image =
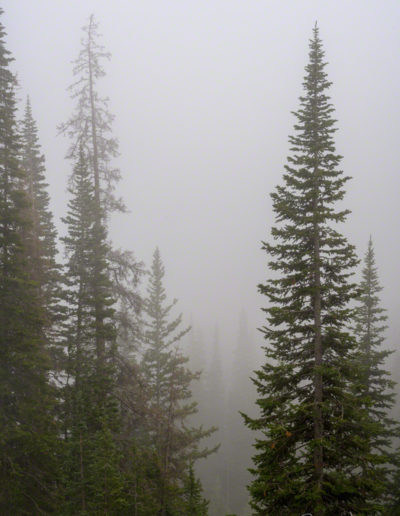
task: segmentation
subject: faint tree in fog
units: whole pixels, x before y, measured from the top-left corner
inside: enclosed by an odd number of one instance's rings
[[[106,75],[102,66],[102,60],[110,58],[110,54],[99,42],[98,25],[95,21],[94,15],[90,15],[88,26],[83,27],[85,34],[81,41],[81,50],[77,59],[74,63],[73,71],[76,81],[70,86],[71,96],[76,102],[75,110],[70,119],[59,126],[60,133],[67,134],[72,141],[66,158],[74,160],[78,159],[81,145],[88,158],[90,170],[93,175],[96,203],[103,206],[102,216],[106,217],[110,212],[116,210],[124,210],[123,202],[115,197],[114,191],[116,183],[120,180],[120,171],[112,166],[111,160],[118,155],[118,144],[116,139],[112,136],[111,127],[114,116],[108,111],[108,99],[99,95],[97,88],[97,81]]]
[[[188,359],[176,346],[190,328],[181,329],[181,315],[171,319],[170,312],[177,302],[168,303],[163,282],[165,272],[158,249],[154,252],[148,285],[148,295],[144,302],[145,329],[143,333],[143,357],[141,366],[150,394],[150,405],[147,425],[151,444],[157,452],[159,463],[159,478],[158,482],[159,514],[163,516],[171,513],[182,505],[180,491],[186,470],[193,459],[206,456],[213,450],[199,449],[199,441],[212,433],[214,429],[195,428],[187,426],[189,418],[197,412],[197,403],[192,400],[191,382],[199,377],[199,373],[192,373],[186,366]]]
[[[379,473],[374,481],[378,483],[379,489],[391,500],[393,489],[391,482],[393,474],[393,466],[399,468],[399,458],[390,450],[393,445],[393,440],[400,437],[400,428],[397,422],[390,418],[388,414],[395,404],[394,382],[390,377],[390,373],[384,369],[385,362],[392,352],[382,348],[385,340],[384,333],[387,328],[387,319],[386,310],[380,306],[379,292],[383,289],[379,283],[372,238],[370,238],[364,260],[364,267],[362,271],[361,294],[355,317],[355,333],[358,343],[357,363],[358,381],[356,385],[356,391],[365,402],[365,406],[372,418],[368,439],[371,452],[377,454],[374,467]],[[371,479],[370,468],[366,463],[363,467],[366,478]]]

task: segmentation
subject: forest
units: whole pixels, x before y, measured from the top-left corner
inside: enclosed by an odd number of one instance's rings
[[[217,319],[208,326],[176,297],[161,243],[155,242],[148,260],[140,258],[134,243],[126,248],[115,244],[116,227],[125,219],[139,223],[131,212],[130,191],[123,185],[124,175],[141,172],[119,168],[120,148],[107,80],[111,57],[96,14],[89,15],[75,44],[76,56],[69,68],[68,109],[53,130],[67,145],[58,174],[65,174],[66,191],[54,203],[33,96],[20,97],[19,66],[8,43],[6,13],[0,8],[0,515],[267,516],[393,516],[400,515],[400,428],[398,390],[393,366],[397,343],[388,338],[390,319],[382,298],[381,269],[372,228],[360,250],[345,229],[353,208],[346,193],[351,182],[335,145],[339,132],[322,29],[316,21],[309,28],[309,40],[299,41],[307,52],[293,110],[286,157],[282,154],[278,185],[261,193],[273,208],[262,241],[249,242],[262,258],[263,274],[251,288],[257,293],[261,318],[257,328],[242,290],[236,289],[243,308],[228,314],[229,333]],[[193,238],[206,248],[214,283],[228,271],[217,259],[212,270],[213,239],[194,231]],[[180,273],[188,283],[183,253],[176,252],[172,277]],[[220,294],[229,309],[232,290]],[[186,217],[184,207],[173,201],[175,211]],[[169,216],[155,205],[155,219]],[[40,120],[51,117],[51,110],[42,109]],[[285,117],[291,106],[278,105]],[[219,246],[230,237],[221,233]],[[209,300],[211,313],[215,300]]]

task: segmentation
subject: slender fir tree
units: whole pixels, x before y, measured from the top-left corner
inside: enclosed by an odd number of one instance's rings
[[[370,238],[364,260],[364,267],[362,271],[361,292],[359,303],[355,316],[355,333],[359,343],[360,377],[360,387],[364,392],[366,396],[371,397],[371,409],[376,420],[383,420],[386,412],[391,408],[393,396],[387,392],[394,387],[394,382],[390,380],[388,373],[381,367],[392,351],[381,349],[385,339],[384,333],[387,328],[387,319],[386,310],[380,306],[379,292],[383,289],[379,283],[372,238]]]
[[[203,498],[202,493],[202,487],[200,481],[196,479],[194,471],[193,464],[190,464],[186,480],[185,481],[183,490],[184,494],[184,511],[181,513],[187,516],[208,516],[208,501]]]
[[[125,211],[123,201],[115,196],[115,188],[121,176],[119,170],[113,166],[113,160],[118,154],[118,142],[112,135],[112,124],[114,117],[108,110],[108,98],[102,97],[98,91],[98,81],[106,75],[102,63],[111,57],[101,43],[97,24],[92,14],[87,26],[83,27],[84,35],[81,42],[81,49],[78,57],[74,63],[73,73],[77,80],[69,87],[73,99],[76,99],[76,107],[70,118],[58,130],[70,138],[71,143],[66,157],[77,163],[81,148],[87,158],[87,165],[93,182],[95,202],[96,229],[98,236],[107,229],[107,222],[112,211]],[[143,264],[137,262],[132,252],[114,249],[108,245],[107,259],[114,301],[115,319],[120,330],[120,335],[131,336],[138,331],[137,317],[142,303],[136,289],[143,271]],[[98,327],[102,327],[102,308],[101,293],[95,286],[95,294],[98,298],[96,305],[96,318]],[[98,254],[96,269],[100,274],[102,257],[101,246],[94,243],[93,250],[94,255]],[[104,343],[100,332],[96,334],[99,361],[104,350]],[[120,338],[118,343],[129,348],[131,339]],[[120,353],[126,355],[129,350],[123,349]]]
[[[48,381],[50,364],[43,336],[44,316],[36,282],[27,258],[28,246],[22,237],[31,230],[32,224],[28,217],[30,200],[25,190],[26,178],[20,161],[21,143],[17,124],[15,94],[16,80],[10,69],[11,56],[4,46],[5,31],[0,23],[0,254],[0,513],[4,515],[42,513],[52,512],[56,506],[58,481],[56,458],[58,451],[57,429],[53,413],[55,399],[53,390]]]
[[[212,433],[216,429],[190,428],[187,424],[188,419],[197,412],[197,403],[191,400],[190,382],[199,377],[199,373],[192,373],[186,366],[188,360],[177,347],[179,341],[190,329],[180,329],[182,316],[169,320],[170,311],[176,305],[176,300],[169,304],[165,303],[167,298],[163,284],[164,268],[157,248],[153,256],[148,288],[148,297],[144,300],[145,329],[143,333],[143,358],[141,364],[149,393],[150,401],[148,424],[150,443],[155,449],[159,462],[158,502],[160,516],[166,516],[182,506],[180,490],[187,468],[191,461],[208,455],[213,450],[199,449],[199,441]]]
[[[98,438],[103,450],[97,458],[87,454],[86,476],[92,471],[94,481],[99,481],[96,488],[85,490],[85,497],[91,496],[94,503],[103,503],[105,509],[112,499],[117,503],[124,503],[124,510],[131,510],[125,503],[130,497],[131,490],[125,489],[123,496],[117,496],[117,488],[122,488],[122,477],[132,476],[129,468],[136,463],[131,451],[134,447],[136,425],[144,406],[140,376],[134,355],[137,351],[133,343],[137,340],[138,326],[137,320],[141,302],[137,287],[143,268],[128,251],[114,250],[106,241],[109,215],[116,210],[124,210],[123,202],[115,196],[115,187],[120,177],[119,170],[113,167],[112,161],[118,152],[117,140],[111,134],[113,117],[108,110],[108,100],[98,94],[98,82],[105,74],[102,64],[110,55],[99,42],[98,26],[92,14],[84,31],[81,49],[73,70],[76,81],[70,87],[72,98],[76,99],[76,108],[68,121],[60,126],[60,132],[69,136],[71,143],[67,157],[76,163],[70,184],[77,190],[80,183],[83,190],[74,194],[76,206],[72,206],[68,219],[69,234],[65,242],[69,255],[68,282],[75,276],[75,287],[71,285],[72,289],[71,305],[74,331],[69,339],[72,377],[84,371],[82,389],[75,391],[90,404],[83,407],[91,421],[86,430],[87,440],[94,444]],[[96,476],[93,464],[108,461],[115,473],[104,470],[104,476]],[[77,452],[74,457],[75,462],[81,454],[80,427],[75,439]],[[74,270],[79,262],[73,258],[83,252],[88,254],[83,257],[83,270]],[[114,488],[109,483],[109,490],[101,486],[101,478],[114,478]],[[87,362],[77,362],[78,345],[81,353],[88,353]],[[89,319],[86,323],[78,323],[86,308]],[[81,223],[85,214],[88,218],[86,230]],[[82,184],[82,166],[85,170],[85,180]],[[74,380],[72,391],[77,390]],[[84,341],[80,343],[79,331]],[[100,497],[93,496],[96,490]],[[66,409],[74,411],[66,404]],[[124,459],[120,460],[122,451]]]
[[[75,168],[70,190],[72,195],[67,216],[64,220],[68,228],[68,234],[63,239],[68,260],[66,275],[69,314],[67,341],[68,348],[67,383],[65,387],[65,435],[67,446],[67,458],[65,462],[66,490],[66,503],[65,510],[67,514],[82,514],[122,510],[124,501],[121,495],[124,485],[119,465],[121,457],[115,442],[115,435],[119,430],[118,408],[114,396],[116,378],[115,367],[116,339],[113,315],[111,288],[106,259],[108,247],[105,241],[106,230],[97,224],[97,206],[92,178],[82,146]],[[101,318],[98,318],[100,300]]]
[[[30,101],[28,96],[21,126],[21,161],[25,177],[24,181],[28,199],[28,209],[26,214],[30,221],[30,225],[23,235],[27,251],[27,260],[31,270],[32,279],[36,282],[39,296],[44,314],[44,337],[54,360],[53,367],[60,367],[62,351],[59,344],[64,314],[61,302],[62,294],[61,283],[61,270],[56,260],[57,254],[56,240],[57,234],[53,221],[53,216],[50,210],[46,179],[45,159],[40,147],[36,123],[33,117]]]
[[[379,294],[382,289],[379,283],[372,238],[370,238],[364,260],[364,267],[362,271],[361,294],[355,317],[355,333],[358,344],[358,351],[356,356],[358,375],[358,382],[355,387],[358,394],[363,401],[370,415],[371,423],[368,438],[371,451],[377,458],[374,468],[377,472],[380,483],[381,496],[376,498],[384,505],[390,506],[393,487],[393,476],[398,469],[399,463],[397,454],[393,452],[394,440],[400,438],[400,427],[389,415],[395,403],[394,383],[384,366],[392,351],[383,348],[384,343],[387,318],[386,310],[380,306]],[[370,477],[370,465],[364,468],[365,477]]]
[[[344,221],[349,211],[337,209],[336,204],[344,198],[344,185],[348,179],[338,167],[342,156],[336,155],[333,137],[336,130],[332,107],[327,91],[330,86],[325,69],[324,54],[316,25],[310,43],[309,61],[303,85],[305,92],[300,98],[300,107],[296,114],[295,135],[290,137],[291,151],[283,178],[285,183],[271,195],[277,223],[272,229],[273,243],[264,243],[263,248],[271,258],[269,266],[274,276],[258,288],[269,299],[270,305],[264,309],[268,323],[263,329],[267,343],[265,347],[266,362],[253,379],[259,394],[257,403],[261,413],[259,418],[245,417],[248,427],[262,432],[262,437],[256,440],[253,474],[254,479],[250,486],[251,504],[256,514],[287,515],[311,513],[315,516],[338,514],[375,514],[379,480],[374,469],[376,456],[371,456],[368,444],[369,417],[360,399],[351,393],[355,374],[353,359],[356,343],[349,330],[353,315],[348,303],[358,294],[350,279],[357,261],[353,247],[334,227]],[[360,464],[371,466],[369,480],[362,475]]]

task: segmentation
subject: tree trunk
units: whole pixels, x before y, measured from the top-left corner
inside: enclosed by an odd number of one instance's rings
[[[323,421],[322,412],[323,388],[322,375],[320,371],[322,364],[322,346],[321,323],[321,288],[320,265],[320,240],[318,222],[314,221],[314,267],[313,276],[315,293],[313,297],[314,321],[314,365],[315,369],[314,376],[314,438],[316,442],[314,450],[314,459],[315,475],[317,494],[317,500],[315,510],[315,516],[320,516],[322,513],[321,509],[322,505],[321,493],[323,474],[323,449],[321,441],[323,437]],[[315,196],[313,209],[315,217],[318,209],[318,196],[316,192]]]
[[[101,294],[98,287],[99,281],[98,281],[100,273],[99,268],[99,251],[98,247],[100,243],[101,226],[102,222],[101,217],[100,177],[99,166],[98,147],[96,121],[96,108],[94,99],[93,82],[93,74],[92,51],[91,45],[92,43],[92,37],[93,15],[91,15],[90,20],[88,36],[88,45],[87,49],[88,55],[89,81],[89,93],[91,116],[91,130],[92,148],[93,152],[92,159],[94,180],[95,200],[96,209],[95,232],[98,238],[94,245],[95,265],[95,310],[96,330],[95,335],[97,359],[99,372],[103,370],[104,365],[105,343],[103,332],[103,320]]]

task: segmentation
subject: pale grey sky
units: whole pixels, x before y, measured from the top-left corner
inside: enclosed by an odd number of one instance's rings
[[[329,64],[327,72],[333,83],[331,94],[338,121],[337,150],[344,156],[343,168],[352,178],[344,204],[353,212],[343,230],[362,256],[372,233],[383,291],[382,299],[390,314],[389,341],[398,347],[400,296],[399,253],[400,218],[399,214],[400,130],[400,2],[396,0],[275,1],[257,0],[34,0],[3,0],[7,44],[16,59],[14,67],[19,76],[21,100],[29,93],[46,158],[53,210],[57,220],[64,214],[67,200],[65,190],[70,164],[63,159],[69,142],[57,135],[56,125],[67,119],[73,105],[65,88],[72,82],[72,64],[80,48],[81,29],[93,11],[112,59],[105,65],[107,76],[100,85],[102,92],[110,97],[110,109],[115,115],[114,133],[120,142],[120,156],[116,162],[124,176],[120,188],[131,213],[112,219],[112,237],[116,244],[131,249],[148,264],[155,246],[159,245],[166,267],[169,296],[178,297],[180,310],[199,324],[213,327],[216,321],[228,339],[236,331],[241,307],[245,308],[252,328],[263,323],[260,308],[266,301],[257,294],[256,285],[268,276],[266,253],[259,251],[261,239],[268,239],[273,217],[269,193],[280,182],[294,120],[290,112],[297,109],[312,27],[317,19]]]

